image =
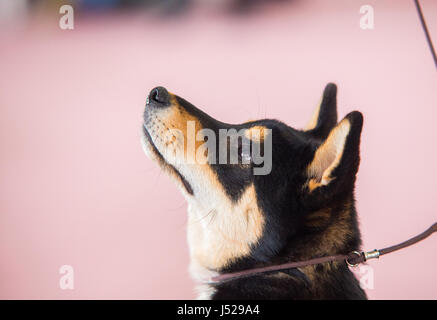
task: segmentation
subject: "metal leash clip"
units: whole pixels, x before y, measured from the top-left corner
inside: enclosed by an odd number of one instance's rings
[[[355,267],[359,264],[370,259],[379,259],[380,253],[380,251],[376,249],[373,249],[375,250],[359,253],[361,252],[355,251],[351,252],[349,257],[346,260],[347,265],[351,267]],[[363,257],[363,261],[360,261],[356,263],[353,263],[348,260],[353,259],[355,258],[351,257],[350,256],[352,255],[356,255],[358,260],[361,257]]]
[[[380,251],[376,249],[372,250],[374,251],[364,252],[364,256],[365,260],[366,261],[370,259],[379,259],[380,253]]]

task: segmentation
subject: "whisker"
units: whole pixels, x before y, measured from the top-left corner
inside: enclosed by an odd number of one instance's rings
[[[194,222],[190,224],[190,226],[200,222],[202,220],[209,216],[212,213],[217,211],[213,209],[211,209],[208,213],[196,221],[194,221]]]

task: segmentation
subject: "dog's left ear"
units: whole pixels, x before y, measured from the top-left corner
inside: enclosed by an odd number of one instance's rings
[[[333,83],[329,83],[325,87],[321,102],[314,112],[312,118],[309,122],[304,129],[305,132],[315,138],[323,140],[327,137],[329,133],[332,129],[337,123],[337,101],[336,97],[337,93],[337,86]]]
[[[363,121],[362,113],[355,111],[350,113],[332,129],[325,141],[316,149],[313,159],[307,168],[307,173],[308,179],[307,188],[310,196],[317,202],[317,197],[321,200],[328,200],[340,193],[353,189],[356,174],[358,170],[359,162],[359,152],[360,138]]]

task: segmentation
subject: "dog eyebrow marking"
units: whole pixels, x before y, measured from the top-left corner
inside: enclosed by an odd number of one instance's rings
[[[257,125],[248,129],[244,132],[245,137],[250,140],[256,142],[260,142],[264,141],[264,137],[268,134],[268,128],[264,126]]]

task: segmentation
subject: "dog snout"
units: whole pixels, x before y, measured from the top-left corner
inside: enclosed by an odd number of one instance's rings
[[[159,86],[151,90],[147,99],[147,105],[159,107],[164,107],[169,105],[170,103],[170,95],[168,91],[163,87]]]

